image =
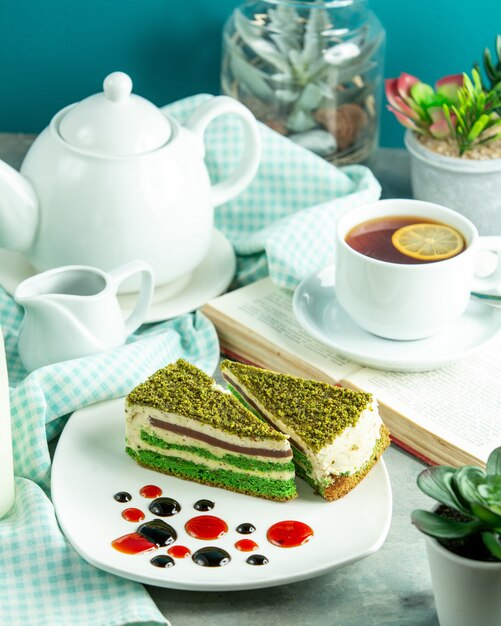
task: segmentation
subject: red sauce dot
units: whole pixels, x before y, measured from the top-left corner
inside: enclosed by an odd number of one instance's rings
[[[130,533],[113,540],[111,544],[113,548],[120,552],[127,554],[136,554],[154,549],[158,546],[151,542],[138,533]]]
[[[197,539],[208,540],[214,540],[219,538],[228,531],[228,527],[225,521],[215,516],[208,515],[193,517],[186,523],[185,528],[186,532],[191,536]]]
[[[256,544],[253,540],[249,539],[241,539],[235,543],[235,548],[243,552],[249,552],[253,551],[258,548],[258,544]]]
[[[171,556],[175,558],[184,558],[188,557],[192,554],[191,553],[190,549],[184,546],[180,545],[177,545],[170,547],[167,552]]]
[[[142,497],[147,498],[156,498],[162,495],[162,490],[160,487],[153,485],[146,485],[141,488],[139,492]]]
[[[279,547],[287,548],[296,547],[308,542],[313,534],[313,530],[306,524],[302,522],[291,520],[285,520],[272,525],[267,532],[267,538],[270,543]]]
[[[122,511],[122,516],[126,521],[133,522],[138,522],[144,519],[145,515],[142,511],[136,508],[128,508]]]

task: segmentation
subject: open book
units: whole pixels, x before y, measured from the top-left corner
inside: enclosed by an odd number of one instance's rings
[[[372,392],[378,400],[381,416],[390,430],[395,443],[427,462],[457,466],[464,464],[484,465],[491,450],[501,444],[501,335],[472,356],[439,370],[420,373],[386,372],[365,367],[350,361],[310,336],[299,326],[292,311],[292,293],[279,288],[267,278],[209,301],[201,310],[213,322],[218,332],[222,352],[231,358],[285,373]]]

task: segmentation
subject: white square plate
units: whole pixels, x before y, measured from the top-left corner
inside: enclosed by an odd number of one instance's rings
[[[171,477],[139,466],[125,452],[125,423],[122,398],[97,404],[75,412],[68,422],[58,443],[52,468],[52,496],[60,526],[70,542],[80,555],[95,566],[117,575],[151,585],[180,589],[214,591],[250,589],[285,584],[316,576],[365,557],[378,550],[384,542],[390,526],[392,506],[391,486],[384,462],[380,460],[365,479],[343,499],[328,503],[320,497],[301,479],[297,479],[299,498],[283,503],[256,498]],[[155,518],[147,509],[151,501],[138,495],[141,487],[150,484],[161,487],[164,496],[174,498],[181,506],[181,512],[164,520],[177,530],[177,544],[187,546],[193,552],[206,545],[221,547],[231,555],[231,561],[225,566],[212,568],[199,566],[191,558],[175,559],[175,567],[159,568],[149,563],[153,556],[167,553],[165,547],[134,555],[119,553],[110,543],[118,537],[134,532],[139,524],[125,521],[120,514],[127,507],[138,508],[145,513],[145,522]],[[222,538],[210,542],[194,539],[183,528],[189,519],[201,514],[192,507],[198,499],[210,499],[216,506],[208,513],[226,520],[229,530]],[[279,548],[268,542],[266,532],[271,525],[282,520],[296,520],[309,524],[314,533],[308,543],[294,548]],[[266,556],[270,563],[260,566],[249,565],[246,560],[251,553],[240,552],[233,545],[241,538],[252,538],[260,546],[254,552]],[[235,527],[244,522],[251,522],[257,529],[251,536],[238,534]],[[122,504],[114,500],[114,493],[125,490],[133,496],[130,502]]]

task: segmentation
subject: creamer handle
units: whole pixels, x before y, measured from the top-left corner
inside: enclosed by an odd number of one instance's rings
[[[110,277],[116,291],[124,280],[138,273],[141,273],[141,282],[136,303],[132,312],[125,321],[125,333],[127,337],[134,332],[144,321],[152,300],[154,287],[154,278],[152,269],[147,263],[141,260],[136,260],[116,268],[109,272]]]

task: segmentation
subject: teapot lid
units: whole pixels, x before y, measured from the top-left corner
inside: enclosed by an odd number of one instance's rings
[[[106,156],[130,156],[150,152],[164,145],[170,138],[172,131],[168,118],[151,102],[132,93],[132,79],[124,72],[115,72],[108,75],[103,82],[103,93],[95,94],[68,108],[59,123],[59,132],[63,139],[72,146]]]

